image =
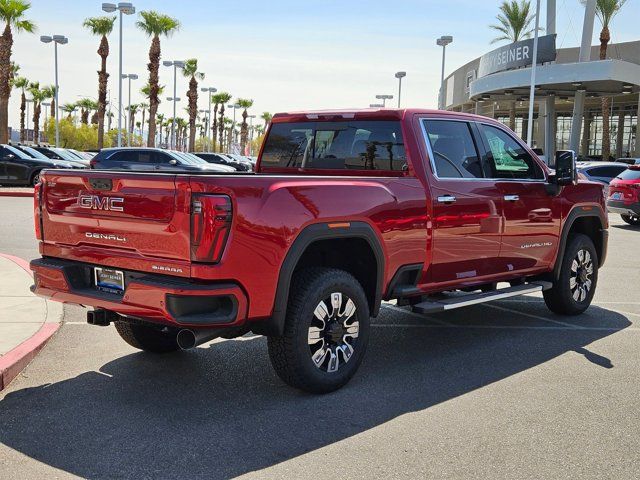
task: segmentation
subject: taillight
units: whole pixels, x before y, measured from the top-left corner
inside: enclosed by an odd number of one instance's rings
[[[230,196],[222,195],[193,194],[191,208],[191,260],[195,262],[218,263],[222,256],[231,227],[232,217],[232,208]]]
[[[41,192],[42,182],[40,182],[35,185],[34,190],[34,217],[35,235],[37,240],[42,240],[41,205]]]

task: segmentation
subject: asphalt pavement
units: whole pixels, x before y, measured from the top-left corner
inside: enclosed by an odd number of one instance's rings
[[[357,375],[343,390],[324,396],[305,395],[284,385],[271,370],[264,338],[250,335],[234,340],[218,340],[187,352],[158,356],[138,352],[124,343],[112,327],[87,326],[82,307],[65,307],[65,324],[28,368],[0,396],[0,478],[270,478],[436,478],[440,479],[499,478],[637,478],[640,471],[639,409],[640,281],[640,230],[625,226],[618,218],[612,217],[609,257],[601,273],[594,305],[580,317],[559,317],[548,312],[539,296],[510,299],[426,317],[386,304],[374,323],[368,353]],[[19,245],[2,237],[0,252]],[[16,216],[25,215],[23,203],[16,202]],[[23,244],[25,258],[36,254]]]

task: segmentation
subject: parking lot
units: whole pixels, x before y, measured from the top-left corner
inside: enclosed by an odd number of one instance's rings
[[[640,231],[611,216],[609,256],[601,273],[593,307],[577,318],[552,315],[538,296],[504,300],[428,317],[417,315],[392,305],[385,305],[374,324],[368,353],[357,376],[343,390],[324,396],[305,395],[282,384],[273,371],[267,356],[265,338],[254,336],[216,341],[191,351],[159,357],[137,352],[123,342],[112,328],[86,326],[84,308],[66,306],[64,326],[20,377],[0,394],[0,478],[14,478],[18,470],[22,478],[116,478],[227,478],[245,475],[257,478],[636,478],[640,469],[638,349],[640,342],[640,257]],[[21,241],[3,238],[0,250],[28,257],[36,255],[26,237]],[[2,231],[30,208],[30,199],[12,199],[12,214],[1,213]]]

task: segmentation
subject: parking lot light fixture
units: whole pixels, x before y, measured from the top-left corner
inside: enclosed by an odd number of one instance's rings
[[[163,61],[163,65],[167,67],[173,67],[174,71],[174,75],[173,96],[171,101],[173,101],[173,113],[171,133],[171,149],[175,149],[176,133],[176,103],[180,100],[177,96],[177,68],[184,68],[186,62],[178,60],[173,61]]]
[[[217,92],[217,89],[213,87],[201,87],[201,91],[207,93],[208,97],[208,102],[207,131],[206,137],[209,139],[209,129],[211,125],[211,115],[212,99],[212,95]],[[213,141],[212,138],[208,143],[208,147],[207,149],[210,153]]]
[[[400,108],[401,104],[401,98],[402,78],[406,77],[406,72],[404,71],[400,71],[395,73],[395,78],[397,78],[399,82],[398,95],[398,108]]]
[[[393,95],[390,95],[383,94],[379,95],[376,95],[376,99],[382,100],[383,102],[383,107],[386,107],[386,100],[390,100],[393,99]]]
[[[443,110],[445,105],[444,90],[444,78],[445,66],[446,50],[446,46],[453,42],[453,37],[448,35],[442,36],[436,40],[437,45],[442,47],[442,54],[441,77],[440,89],[439,102],[439,108]]]
[[[47,36],[45,35],[40,37],[41,42],[49,44],[53,42],[54,46],[54,58],[55,78],[54,95],[56,106],[59,106],[59,92],[58,69],[58,49],[57,51],[58,44],[63,45],[68,44],[68,38],[63,35],[59,35]],[[59,119],[58,110],[56,107],[55,116],[55,140],[56,148],[59,147]]]
[[[121,148],[122,142],[122,81],[123,59],[123,15],[130,15],[134,14],[136,10],[132,3],[126,2],[121,2],[116,5],[115,3],[102,3],[102,10],[108,13],[119,12],[119,59],[118,82],[118,123],[117,146]]]

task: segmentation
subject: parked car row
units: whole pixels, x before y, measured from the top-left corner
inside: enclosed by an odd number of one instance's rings
[[[62,149],[44,147],[1,144],[0,149],[0,184],[15,185],[35,185],[39,182],[40,172],[44,169],[79,169],[88,167],[88,161],[75,156]]]
[[[126,148],[104,148],[90,162],[90,167],[94,169],[121,170],[126,170],[143,172],[156,171],[194,171],[228,173],[237,172],[236,168],[227,165],[210,163],[203,159],[191,153],[147,147],[130,147]]]
[[[231,166],[238,171],[253,171],[255,163],[250,157],[241,156],[241,155],[217,153],[194,153],[194,154],[210,163],[215,164]]]

